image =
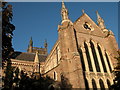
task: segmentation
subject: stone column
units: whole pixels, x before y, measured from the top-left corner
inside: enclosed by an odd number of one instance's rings
[[[96,81],[96,84],[97,88],[101,89],[100,88],[99,78],[98,78],[94,81]]]
[[[92,79],[88,79],[88,85],[90,90],[93,88],[92,83]]]
[[[104,78],[105,80],[103,82],[106,90],[107,90],[108,86],[106,78]],[[108,88],[108,90],[109,90],[109,89]]]
[[[98,44],[94,43],[95,49],[97,56],[98,61],[100,68],[100,70],[103,74],[104,72],[104,71],[100,57],[97,47],[97,45]]]
[[[89,52],[92,65],[93,69],[93,73],[94,71],[96,74],[96,69],[94,60],[91,48],[90,43],[87,43]]]
[[[81,48],[83,55],[85,66],[85,67],[86,72],[90,72],[89,71],[88,63],[86,55],[85,48]]]
[[[110,69],[109,68],[108,63],[105,56],[105,50],[104,50],[101,48],[102,53],[105,64],[106,68],[108,73],[110,73]]]
[[[111,85],[114,84],[113,79],[115,79],[111,77],[109,80]]]
[[[112,62],[111,61],[110,55],[105,51],[108,57],[110,65],[112,70],[114,69],[113,66]]]

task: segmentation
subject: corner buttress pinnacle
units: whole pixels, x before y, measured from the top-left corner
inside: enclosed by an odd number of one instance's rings
[[[31,36],[28,47],[27,52],[32,53],[33,49],[33,41]]]
[[[37,63],[39,63],[38,51],[36,51],[34,62]]]
[[[105,29],[106,29],[104,22],[104,21],[100,16],[98,12],[99,11],[96,11],[97,17],[97,21],[98,25],[102,30]]]
[[[68,21],[70,21],[68,15],[68,11],[66,7],[65,6],[64,2],[62,0],[62,4],[61,13],[62,20],[61,24],[63,24],[63,22]]]

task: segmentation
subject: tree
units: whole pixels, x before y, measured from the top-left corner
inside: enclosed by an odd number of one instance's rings
[[[61,75],[61,81],[56,81],[48,76],[39,76],[34,73],[31,75],[29,75],[24,71],[22,69],[20,73],[18,68],[16,68],[15,72],[14,76],[15,75],[14,79],[13,80],[13,85],[12,90],[71,90],[72,88],[72,86],[69,81],[68,78],[67,78],[63,75]]]
[[[70,83],[68,78],[66,78],[62,73],[61,76],[61,82],[59,82],[59,87],[60,85],[61,90],[71,90],[72,89],[72,85]]]
[[[117,66],[115,68],[114,73],[115,75],[114,84],[110,87],[115,90],[119,90],[120,88],[120,51],[119,49],[118,54],[119,56],[116,58],[118,62],[117,61]]]
[[[15,30],[15,26],[12,24],[11,23],[13,14],[12,13],[12,5],[10,5],[6,2],[2,2],[2,68],[5,69],[5,77],[3,77],[4,81],[4,88],[9,89],[12,87],[13,70],[13,68],[11,66],[11,59],[10,61],[11,55],[14,51],[14,49],[12,47],[12,43],[13,31]]]

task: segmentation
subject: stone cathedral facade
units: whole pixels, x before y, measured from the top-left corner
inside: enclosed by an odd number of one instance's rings
[[[101,17],[98,12],[96,12],[97,16],[97,25],[83,10],[83,14],[74,22],[73,22],[69,19],[67,7],[66,9],[64,2],[62,2],[62,7],[61,12],[62,20],[61,25],[58,25],[58,39],[52,49],[49,55],[47,52],[47,42],[45,42],[44,47],[45,48],[41,48],[33,47],[33,42],[31,38],[30,42],[27,52],[25,53],[20,52],[16,52],[13,56],[12,63],[13,66],[18,67],[22,70],[24,70],[29,73],[34,72],[39,72],[43,75],[45,76],[47,75],[57,81],[61,81],[61,75],[64,75],[69,81],[73,88],[108,88],[112,83],[113,85],[113,80],[114,76],[112,72],[117,62],[115,58],[113,57],[117,56],[118,46],[114,35],[112,31],[107,29],[104,24],[104,20]]]

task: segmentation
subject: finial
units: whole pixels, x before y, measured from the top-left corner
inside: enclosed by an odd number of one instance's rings
[[[32,39],[32,35],[30,39],[31,41]]]
[[[99,14],[97,10],[96,12],[97,16],[98,27],[99,26],[102,30],[106,28],[104,22],[104,21]]]
[[[38,50],[36,50],[36,54],[38,54]]]
[[[65,8],[65,5],[63,0],[62,1],[62,8]]]
[[[101,18],[98,12],[99,11],[96,11],[97,17],[97,18]]]
[[[33,44],[32,36],[31,36],[29,44],[30,45],[32,46]]]
[[[33,50],[33,44],[32,37],[31,37],[29,42],[27,52],[31,53]]]
[[[85,13],[83,8],[82,11],[83,15]]]
[[[68,17],[68,12],[67,8],[66,8],[64,3],[63,0],[62,0],[62,4],[61,13],[62,20],[61,24],[63,24],[63,22],[70,21]]]
[[[47,48],[47,40],[45,39],[44,43],[44,47]]]
[[[98,12],[99,11],[96,11],[96,15]]]

